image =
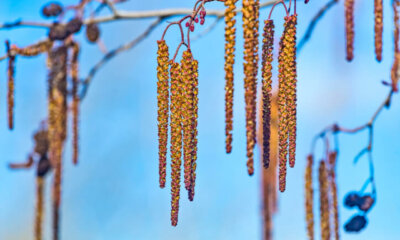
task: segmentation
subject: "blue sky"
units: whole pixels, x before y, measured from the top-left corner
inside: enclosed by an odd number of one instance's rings
[[[224,151],[224,118],[223,23],[221,22],[212,32],[192,43],[193,54],[199,62],[199,153],[195,202],[191,203],[182,196],[178,228],[169,226],[170,197],[169,182],[165,190],[158,189],[156,101],[156,40],[160,38],[165,22],[137,47],[109,62],[96,76],[82,105],[80,163],[78,167],[72,166],[70,140],[65,151],[62,217],[62,239],[124,240],[129,239],[185,239],[189,240],[218,239],[260,239],[262,234],[261,221],[259,163],[253,178],[246,174],[242,54],[242,40],[238,41],[235,74],[234,137],[232,154],[226,155]],[[298,101],[298,146],[296,167],[289,170],[287,191],[279,196],[279,212],[275,218],[275,240],[306,239],[303,192],[303,177],[305,162],[313,136],[327,125],[338,122],[344,126],[353,127],[366,122],[387,94],[388,89],[380,84],[381,80],[389,80],[393,56],[392,11],[389,2],[384,2],[384,43],[382,63],[377,63],[374,56],[373,41],[373,2],[356,2],[355,23],[355,58],[351,63],[345,62],[344,35],[344,10],[343,1],[334,6],[319,23],[312,37],[298,57],[299,86]],[[0,239],[14,240],[33,238],[34,171],[9,171],[7,162],[24,160],[32,147],[32,134],[46,114],[46,76],[45,57],[17,58],[16,87],[15,131],[9,132],[6,127],[6,62],[0,63],[3,74],[0,80],[0,177]],[[398,121],[400,114],[398,96],[394,96],[391,111],[384,111],[375,124],[374,159],[379,200],[369,215],[369,224],[366,230],[357,235],[341,232],[342,239],[367,240],[379,239],[392,240],[400,238],[400,207],[397,203],[400,196],[400,191],[395,183],[399,182],[400,128]],[[360,188],[368,173],[367,162],[364,158],[355,166],[351,161],[366,142],[367,136],[365,131],[358,135],[340,136],[340,154],[338,162],[339,203],[347,192]],[[101,26],[103,39],[107,47],[111,49],[138,35],[152,20],[122,21]],[[26,20],[41,20],[39,10],[46,1],[4,0],[0,5],[0,22],[22,18]],[[0,31],[0,42],[9,39],[21,47],[44,38],[47,30],[20,28]],[[192,6],[192,1],[129,1],[120,7],[129,10],[143,10]],[[312,17],[326,1],[312,1],[307,5],[298,3],[299,23],[298,33],[300,38]],[[81,73],[84,77],[102,55],[96,46],[83,43],[81,58]],[[273,16],[276,21],[277,33],[281,32],[283,9],[277,9]],[[166,36],[171,49],[177,44],[179,35],[172,31]],[[340,208],[341,225],[355,212]],[[221,3],[210,3],[208,9],[222,8]],[[262,9],[261,18],[265,19],[269,9]],[[46,225],[46,239],[50,239],[50,228]],[[85,42],[82,33],[76,38]],[[50,219],[48,203],[46,221]],[[68,0],[62,2],[72,4],[76,1]],[[213,19],[207,19],[206,24],[211,24]],[[4,47],[0,45],[0,52],[4,53]]]

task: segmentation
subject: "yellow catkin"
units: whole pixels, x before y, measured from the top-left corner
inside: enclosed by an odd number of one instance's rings
[[[8,88],[7,96],[8,112],[8,127],[11,131],[14,127],[14,106],[15,76],[15,56],[11,54],[10,42],[6,41],[6,45],[8,54],[9,55],[8,60],[8,68],[7,72],[8,78],[8,84],[7,82]]]
[[[254,46],[255,42],[254,37],[255,36],[256,16],[254,7],[256,2],[253,0],[244,0],[242,9],[243,21],[244,53],[244,72],[245,76],[244,80],[245,96],[246,127],[246,145],[247,167],[249,175],[253,175],[254,171],[254,159],[255,133],[255,125],[256,123],[254,118],[255,116],[254,109],[255,111],[255,86],[254,81],[256,81],[254,67],[255,69],[255,56],[254,52],[255,48]]]
[[[53,44],[53,42],[49,40],[45,40],[28,46],[23,48],[19,48],[15,46],[12,47],[12,51],[17,55],[26,56],[36,56],[42,53],[46,52],[52,48]]]
[[[171,128],[171,167],[172,171],[171,176],[171,225],[176,226],[178,222],[179,203],[180,197],[180,177],[181,173],[182,141],[182,118],[181,114],[182,100],[182,85],[181,66],[177,63],[172,62],[171,65]]]
[[[226,7],[225,14],[225,77],[225,118],[226,152],[231,153],[232,149],[232,145],[233,137],[232,133],[233,129],[233,109],[234,87],[234,75],[233,68],[235,61],[235,52],[236,34],[236,30],[235,26],[236,22],[235,18],[236,14],[236,5],[237,0],[228,0],[224,2]]]
[[[329,240],[330,238],[330,224],[329,203],[329,185],[327,169],[325,161],[321,161],[320,163],[319,170],[319,181],[320,203],[320,222],[321,236],[321,240]]]
[[[42,238],[42,230],[44,211],[44,178],[40,177],[36,177],[36,204],[35,223],[35,240],[41,240]]]
[[[290,17],[289,27],[287,36],[289,45],[288,48],[289,66],[287,75],[287,82],[288,86],[287,93],[287,110],[289,114],[288,119],[289,145],[289,165],[293,168],[295,164],[296,145],[297,131],[297,74],[296,51],[296,32],[297,18],[297,14],[295,14]]]
[[[331,152],[329,155],[329,167],[330,165],[329,172],[329,185],[330,195],[332,206],[331,211],[333,222],[334,238],[335,240],[339,240],[339,222],[338,201],[337,189],[336,176],[336,168],[337,152]]]
[[[380,62],[382,59],[382,47],[383,23],[383,0],[374,0],[374,10],[375,24],[374,28],[375,32],[375,49],[376,59]]]
[[[54,49],[49,53],[49,63],[50,67],[49,80],[49,105],[48,109],[49,111],[48,136],[50,145],[49,150],[51,163],[54,169],[53,198],[53,240],[59,240],[60,216],[61,190],[62,158],[62,154],[64,142],[66,137],[67,111],[67,80],[66,76],[67,70],[67,46],[61,46]]]
[[[78,163],[79,145],[79,130],[78,132],[79,126],[79,113],[80,99],[78,95],[79,75],[79,61],[78,61],[80,49],[79,45],[75,42],[72,46],[72,52],[71,67],[70,72],[71,70],[72,86],[72,96],[73,100],[72,105],[72,114],[73,119],[72,123],[73,139],[73,163],[76,164]]]
[[[274,25],[273,20],[265,20],[263,45],[262,54],[262,99],[263,105],[262,112],[262,123],[263,137],[262,141],[257,141],[263,143],[263,156],[262,156],[264,168],[268,168],[270,163],[270,149],[271,127],[271,109],[272,87],[272,68],[273,54],[274,32]]]
[[[278,65],[279,71],[278,77],[279,83],[278,88],[278,107],[279,129],[279,188],[281,192],[284,192],[286,188],[287,156],[288,154],[288,140],[289,136],[288,127],[288,118],[289,114],[287,106],[287,95],[288,83],[287,79],[288,75],[290,59],[288,55],[289,51],[288,48],[290,44],[288,34],[288,30],[290,26],[290,17],[285,17],[284,30],[282,36],[280,40],[279,49]]]
[[[400,34],[399,13],[398,8],[400,4],[400,1],[396,0],[394,0],[392,4],[394,19],[394,59],[393,64],[391,70],[391,75],[392,87],[395,92],[399,91],[398,90],[399,71],[400,63],[400,49],[399,44]]]
[[[254,20],[253,33],[253,69],[252,90],[252,103],[251,101],[252,109],[252,117],[253,125],[252,134],[254,138],[254,144],[256,143],[257,139],[257,131],[256,126],[257,126],[256,122],[257,118],[257,82],[258,84],[257,77],[258,73],[259,55],[259,17],[260,1],[258,0],[254,0],[253,7]]]
[[[345,5],[345,18],[346,38],[346,58],[349,62],[353,59],[354,55],[353,56],[354,46],[354,0],[346,0],[344,1]]]
[[[307,231],[307,235],[309,240],[314,240],[314,227],[313,198],[314,193],[313,186],[313,179],[312,175],[313,161],[313,157],[314,156],[310,155],[307,158],[307,165],[305,173],[305,201],[306,217]]]
[[[165,188],[166,176],[166,169],[167,161],[166,163],[167,153],[168,131],[169,105],[169,63],[168,65],[169,58],[169,54],[168,47],[164,39],[158,42],[157,73],[158,82],[157,83],[157,87],[158,115],[158,126],[159,148],[159,183],[161,188]]]
[[[277,211],[277,177],[278,155],[278,113],[277,98],[276,94],[271,96],[271,102],[270,143],[269,147],[270,151],[270,160],[268,169],[261,168],[262,174],[262,194],[263,217],[264,240],[271,240],[273,236],[273,216]],[[260,118],[259,125],[258,138],[258,142],[262,142],[264,137],[262,120]],[[263,97],[261,102],[260,100],[260,110],[264,109]],[[264,145],[259,145],[262,154]],[[263,118],[261,115],[258,117]]]
[[[190,187],[189,192],[189,200],[193,202],[195,191],[196,172],[197,164],[197,152],[198,146],[197,148],[198,141],[197,137],[198,135],[198,131],[197,127],[198,123],[198,61],[193,59],[192,64],[192,78],[193,98],[192,96],[193,101],[193,105],[192,126],[192,140],[191,147],[192,151],[191,155],[192,159],[191,164]]]

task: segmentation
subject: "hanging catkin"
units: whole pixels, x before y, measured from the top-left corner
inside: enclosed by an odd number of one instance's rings
[[[289,47],[290,43],[289,39],[290,17],[285,17],[284,30],[280,41],[279,48],[280,46],[278,59],[279,65],[278,64],[279,71],[278,78],[279,82],[278,99],[279,137],[279,188],[281,192],[284,192],[286,187],[287,155],[288,155],[288,116],[289,116],[287,107],[288,77],[288,73],[290,66]]]
[[[42,238],[42,229],[44,206],[43,191],[44,193],[44,179],[41,177],[37,177],[36,180],[36,207],[35,212],[36,210],[35,217],[35,240],[41,240]]]
[[[48,108],[49,112],[49,128],[48,132],[50,145],[49,150],[51,163],[55,171],[54,175],[53,194],[53,240],[59,240],[59,229],[61,193],[62,156],[63,145],[66,137],[67,101],[67,84],[66,80],[67,66],[67,47],[61,46],[54,49],[49,53],[49,63],[50,67],[49,80],[49,104]]]
[[[272,70],[273,52],[274,30],[274,25],[273,20],[265,20],[264,33],[262,56],[262,99],[263,103],[262,114],[262,118],[263,140],[262,138],[263,146],[263,164],[264,168],[268,168],[270,163],[270,149],[271,127],[271,109],[272,87]]]
[[[197,161],[197,150],[198,138],[197,140],[198,132],[197,126],[198,124],[198,61],[193,59],[192,64],[192,70],[193,98],[192,96],[193,101],[192,130],[192,142],[191,147],[192,151],[191,158],[192,156],[191,167],[190,183],[189,194],[189,200],[193,202],[195,192],[194,188],[195,188],[196,175]]]
[[[252,108],[251,113],[252,111],[252,117],[253,125],[252,134],[254,138],[254,144],[256,143],[257,139],[257,126],[256,122],[257,118],[257,82],[258,84],[257,77],[258,73],[259,57],[259,17],[260,1],[258,0],[254,0],[253,7],[254,18],[253,35],[253,68],[252,91],[252,97],[251,101]]]
[[[244,0],[243,3],[242,13],[243,17],[243,23],[244,51],[244,72],[245,76],[244,80],[245,96],[246,126],[247,156],[247,167],[249,175],[253,175],[254,171],[254,159],[255,133],[255,115],[253,112],[255,109],[254,104],[255,104],[254,100],[256,96],[255,87],[255,83],[256,79],[254,74],[255,72],[254,67],[255,69],[255,54],[254,52],[255,48],[254,44],[255,44],[254,36],[258,33],[255,32],[256,21],[255,19],[256,15],[254,9],[255,4],[254,0]]]
[[[287,98],[287,110],[289,114],[288,119],[289,149],[289,165],[293,168],[295,164],[296,143],[297,133],[297,73],[296,50],[296,32],[297,18],[297,14],[295,14],[290,17],[290,22],[287,35],[289,44],[288,48],[289,54],[289,64],[287,80],[288,87]]]
[[[320,163],[319,170],[319,180],[320,202],[320,222],[321,236],[321,240],[329,240],[330,238],[330,231],[329,198],[329,184],[327,170],[325,161],[321,161]]]
[[[375,24],[374,28],[375,32],[375,49],[376,59],[380,62],[382,59],[382,44],[383,24],[383,0],[374,0],[374,8]]]
[[[8,69],[7,73],[8,77],[8,91],[7,95],[8,107],[8,127],[11,131],[12,130],[14,126],[14,105],[15,77],[15,56],[11,54],[11,50],[9,41],[6,41],[6,46],[8,54]]]
[[[78,70],[79,66],[78,58],[79,58],[80,47],[79,47],[78,43],[74,42],[72,46],[71,72],[72,84],[72,96],[73,100],[72,105],[72,114],[73,119],[72,123],[73,137],[73,163],[76,164],[78,163],[79,145],[79,130],[78,132],[79,126],[79,111],[80,99],[78,95],[79,74]]]
[[[53,41],[51,41],[47,39],[48,40],[41,41],[37,43],[33,44],[23,48],[19,48],[15,46],[13,46],[12,50],[16,55],[27,56],[36,56],[42,53],[46,52],[51,49],[53,45]]]
[[[305,173],[305,200],[306,217],[307,231],[308,239],[310,240],[314,240],[314,223],[313,202],[313,197],[314,193],[313,188],[313,179],[312,175],[313,161],[313,157],[314,156],[310,155],[307,158],[307,165]]]
[[[193,108],[194,105],[193,100],[193,80],[194,82],[193,75],[192,63],[193,59],[192,54],[190,50],[186,50],[183,54],[181,62],[182,70],[182,82],[183,80],[182,88],[182,110],[181,108],[182,116],[183,138],[183,148],[184,170],[184,177],[185,187],[188,191],[190,188],[191,179],[192,151],[192,141],[193,133],[192,135],[194,109]]]
[[[233,68],[235,61],[235,52],[236,34],[236,30],[235,26],[236,22],[235,18],[236,14],[236,5],[237,0],[228,0],[224,2],[226,7],[225,14],[225,77],[226,82],[225,85],[225,119],[226,151],[227,153],[231,153],[232,149],[232,143],[233,137],[232,133],[233,129],[233,108],[234,86],[234,75]]]
[[[329,167],[330,165],[329,174],[329,185],[330,195],[332,206],[331,211],[332,209],[331,215],[332,213],[333,222],[334,226],[333,227],[335,240],[339,240],[339,223],[338,202],[337,190],[336,175],[336,168],[337,152],[331,152],[329,155]]]
[[[167,161],[166,163],[167,153],[168,131],[169,105],[169,65],[168,61],[169,59],[169,54],[168,47],[164,39],[158,42],[157,72],[157,76],[158,80],[157,84],[157,88],[158,114],[158,127],[159,149],[159,183],[161,188],[165,188],[166,176],[166,169]]]
[[[398,8],[400,4],[400,1],[396,0],[394,0],[392,4],[393,11],[394,17],[394,27],[395,25],[394,32],[394,59],[393,64],[391,70],[391,75],[392,87],[395,92],[397,92],[398,88],[397,83],[398,85],[399,73],[398,75],[400,63],[400,49],[399,44],[400,34],[399,15]]]
[[[171,127],[171,167],[172,171],[171,176],[172,180],[171,181],[171,222],[173,226],[176,226],[178,221],[179,204],[180,194],[180,186],[181,164],[181,159],[182,155],[181,151],[182,147],[182,118],[181,114],[182,100],[182,84],[181,67],[179,63],[171,62]]]
[[[346,58],[349,62],[353,59],[354,55],[353,56],[354,46],[354,0],[345,0],[345,18],[346,38]]]

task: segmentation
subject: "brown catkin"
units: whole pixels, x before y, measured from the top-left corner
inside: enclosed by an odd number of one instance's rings
[[[53,41],[47,40],[45,40],[28,46],[24,48],[19,48],[15,46],[12,47],[12,51],[17,55],[26,56],[30,57],[31,56],[36,56],[42,53],[46,52],[51,49],[53,45]]]
[[[270,163],[270,149],[271,127],[271,109],[272,87],[272,68],[273,54],[274,32],[274,25],[273,20],[266,20],[264,28],[264,34],[262,54],[262,99],[263,103],[262,114],[262,118],[263,140],[262,138],[263,146],[263,164],[264,168],[268,168]]]
[[[254,118],[257,114],[254,114],[255,106],[254,107],[255,101],[256,89],[254,81],[256,81],[255,74],[255,55],[254,53],[255,49],[254,45],[255,43],[254,37],[257,33],[255,32],[256,20],[255,7],[255,0],[244,0],[243,3],[242,13],[243,17],[244,55],[244,72],[245,76],[244,80],[245,96],[246,127],[246,139],[247,143],[246,145],[247,167],[249,176],[254,174],[254,159],[255,133],[255,126],[256,122]]]
[[[36,198],[35,227],[35,240],[41,240],[42,238],[42,230],[44,211],[44,178],[42,177],[37,177],[36,180]]]
[[[225,81],[226,79],[225,88],[225,118],[226,152],[231,153],[232,149],[232,145],[233,137],[232,133],[233,129],[233,109],[234,87],[234,75],[233,68],[235,61],[235,52],[236,34],[236,30],[235,26],[236,22],[235,18],[236,14],[236,5],[237,0],[228,0],[224,2],[226,7],[225,14],[225,68]]]
[[[398,8],[400,4],[400,1],[396,0],[394,0],[392,4],[392,6],[394,14],[394,27],[395,25],[394,32],[394,59],[393,64],[391,70],[391,75],[392,87],[393,91],[397,92],[398,90],[399,69],[400,65],[400,51],[399,42],[400,34],[399,15]]]
[[[382,45],[383,25],[383,0],[374,0],[374,10],[375,22],[374,26],[375,34],[375,49],[376,59],[380,62],[382,59]]]
[[[297,18],[297,14],[291,15],[287,37],[288,36],[289,47],[288,48],[289,61],[288,76],[287,82],[288,86],[287,98],[288,98],[287,106],[289,115],[288,118],[289,146],[289,165],[293,168],[295,164],[296,145],[297,131],[297,73],[296,50],[296,32]]]
[[[322,160],[320,163],[319,170],[319,180],[320,202],[320,222],[321,236],[321,240],[329,240],[330,238],[330,234],[329,201],[329,185],[327,169],[325,161]]]
[[[192,201],[194,200],[196,175],[197,162],[198,138],[197,140],[198,132],[197,126],[198,124],[198,61],[193,59],[192,64],[192,81],[193,87],[192,85],[193,91],[192,90],[193,96],[192,95],[193,103],[192,127],[192,140],[191,147],[192,151],[191,155],[192,159],[191,164],[190,187],[189,192],[189,200]]]
[[[74,42],[72,46],[72,52],[71,67],[70,72],[71,70],[72,86],[72,96],[73,100],[72,105],[72,115],[73,121],[72,120],[73,142],[73,162],[75,165],[78,163],[79,145],[79,130],[78,132],[79,126],[79,111],[80,99],[78,95],[79,73],[79,59],[80,48],[78,44]]]
[[[310,155],[307,158],[307,165],[305,173],[305,201],[306,217],[307,231],[308,239],[310,240],[314,240],[314,227],[313,198],[314,193],[313,186],[313,179],[312,175],[313,161],[313,157],[314,156]]]
[[[252,117],[253,125],[252,134],[254,138],[254,144],[256,143],[257,139],[256,135],[257,135],[257,126],[256,122],[257,118],[257,86],[258,81],[257,80],[259,60],[259,16],[260,2],[259,0],[255,0],[253,4],[254,19],[253,34],[253,70],[252,91],[252,104],[251,102],[252,108]]]
[[[161,188],[165,188],[166,176],[167,154],[168,132],[169,105],[169,62],[169,54],[168,47],[164,39],[158,42],[157,73],[157,79],[158,77],[157,85],[158,117],[158,127],[159,149],[159,184]]]
[[[182,115],[181,111],[182,103],[182,84],[181,67],[179,63],[171,62],[171,127],[171,167],[172,171],[171,176],[172,180],[171,181],[171,224],[176,227],[178,220],[179,205],[180,193],[180,177],[181,173],[182,141]]]
[[[353,56],[354,46],[354,0],[345,0],[345,18],[346,38],[346,58],[349,62],[353,59],[354,55]]]
[[[11,52],[10,43],[6,40],[6,44],[8,55],[9,55],[8,60],[8,69],[7,73],[8,77],[8,91],[7,95],[8,109],[8,127],[11,131],[14,127],[14,109],[15,101],[14,103],[15,85],[15,56],[9,53]]]
[[[68,50],[66,46],[61,46],[52,50],[49,54],[49,65],[50,69],[49,78],[49,104],[48,108],[49,112],[48,135],[50,145],[49,149],[51,164],[55,170],[54,174],[53,193],[53,240],[59,240],[60,216],[61,190],[62,158],[62,154],[64,142],[66,137],[67,113],[67,50]]]
[[[278,77],[279,83],[278,88],[278,105],[279,139],[279,188],[281,192],[284,192],[286,187],[287,158],[288,152],[288,117],[289,115],[287,106],[288,72],[290,68],[290,59],[288,55],[290,52],[288,49],[290,44],[289,37],[288,38],[290,23],[290,17],[285,17],[284,30],[282,36],[280,40],[279,49],[278,65],[279,71]]]
[[[337,152],[331,152],[329,155],[329,167],[330,165],[329,172],[329,184],[330,196],[332,205],[331,212],[333,220],[333,228],[334,236],[335,240],[339,240],[339,223],[338,202],[337,188],[336,177],[336,168]]]
[[[192,154],[192,135],[193,107],[193,74],[192,63],[193,59],[192,54],[190,50],[186,50],[183,54],[181,62],[183,87],[182,92],[182,110],[181,108],[182,116],[183,138],[183,148],[184,170],[184,177],[185,187],[188,191],[190,189]]]

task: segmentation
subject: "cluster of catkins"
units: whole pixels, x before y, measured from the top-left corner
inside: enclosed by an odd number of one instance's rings
[[[319,195],[320,217],[321,240],[328,240],[332,238],[338,240],[339,238],[339,225],[338,202],[336,176],[336,168],[337,152],[334,151],[329,153],[326,160],[321,160],[319,164],[318,171]],[[305,173],[305,201],[306,219],[308,239],[312,240],[315,239],[314,232],[314,215],[313,208],[314,204],[313,175],[313,156],[309,155],[307,158],[307,165]]]
[[[181,168],[183,158],[184,176],[184,184],[187,191],[188,189],[188,197],[191,202],[194,198],[194,191],[196,176],[197,144],[197,138],[198,132],[197,128],[198,110],[198,63],[193,57],[190,49],[183,52],[182,58],[180,63],[174,61],[169,59],[168,47],[164,39],[158,42],[158,55],[157,60],[158,64],[157,68],[158,118],[159,154],[159,181],[161,189],[165,187],[166,177],[166,167],[168,135],[168,127],[170,127],[171,179],[171,222],[173,226],[177,226],[179,209]]]

